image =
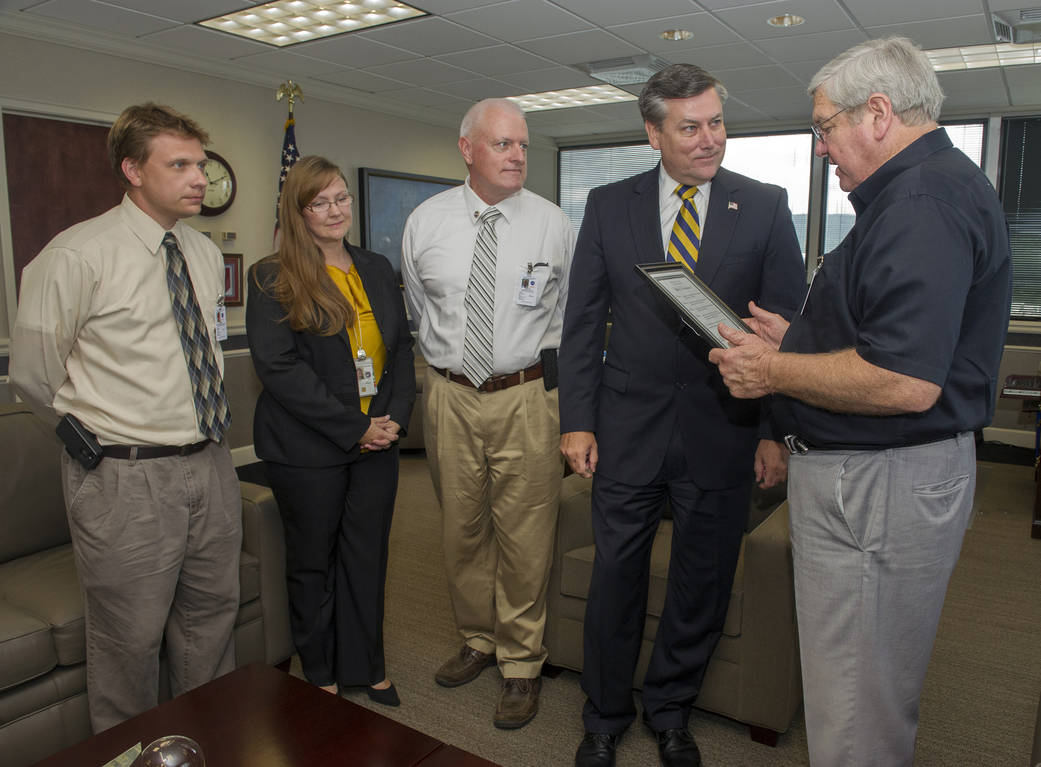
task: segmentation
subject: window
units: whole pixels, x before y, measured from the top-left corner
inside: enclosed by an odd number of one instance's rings
[[[842,191],[833,170],[829,166],[826,193],[825,192],[824,229],[822,252],[827,253],[835,249],[853,226],[855,215],[854,209],[848,200],[847,193]],[[954,146],[962,151],[978,165],[982,166],[984,134],[984,122],[979,122],[943,124]]]
[[[797,234],[805,258],[812,144],[808,132],[728,138],[723,166],[729,170],[786,188]],[[588,194],[591,189],[653,168],[659,162],[659,152],[644,144],[560,149],[559,201],[561,207],[571,220],[577,232],[580,227]]]
[[[1013,273],[1013,293],[1011,314],[1014,319],[1041,319],[1041,174],[1037,171],[1041,164],[1041,117],[1019,117],[1003,120],[1003,147],[1001,169],[1000,193],[1009,226]]]

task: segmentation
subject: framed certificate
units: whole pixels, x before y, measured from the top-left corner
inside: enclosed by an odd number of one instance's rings
[[[729,343],[718,333],[718,325],[722,323],[747,333],[753,332],[730,307],[726,304],[701,280],[682,264],[673,262],[662,262],[649,264],[636,264],[635,268],[678,312],[683,322],[713,347],[729,348]]]

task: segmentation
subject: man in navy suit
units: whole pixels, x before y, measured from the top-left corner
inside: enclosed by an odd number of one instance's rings
[[[650,549],[667,499],[675,519],[668,591],[643,689],[643,720],[655,732],[663,765],[700,765],[698,748],[687,728],[691,709],[724,620],[754,477],[765,488],[785,479],[787,450],[771,438],[759,401],[734,400],[707,359],[708,345],[686,328],[634,269],[635,263],[683,261],[739,314],[753,301],[787,317],[796,312],[805,289],[805,271],[784,190],[719,168],[727,143],[722,110],[727,93],[721,83],[699,67],[680,63],[651,77],[638,101],[651,147],[661,151],[661,164],[653,170],[590,192],[575,253],[560,352],[561,450],[576,473],[593,478],[592,509],[596,554],[585,622],[583,687],[588,697],[583,714],[586,733],[575,757],[578,766],[614,765],[617,739],[636,716],[632,688],[645,617]],[[605,328],[610,310],[611,330],[605,353]]]

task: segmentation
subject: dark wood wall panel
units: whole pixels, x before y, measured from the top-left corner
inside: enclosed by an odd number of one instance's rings
[[[20,286],[21,271],[39,252],[54,235],[71,225],[97,215],[119,203],[123,190],[108,163],[106,145],[107,127],[43,118],[3,114],[3,124],[16,286]]]

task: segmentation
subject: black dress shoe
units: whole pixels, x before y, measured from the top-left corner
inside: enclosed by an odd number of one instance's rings
[[[663,767],[701,767],[701,756],[697,745],[693,737],[685,727],[681,729],[668,729],[655,732],[658,743],[659,756]]]
[[[387,688],[377,688],[370,686],[367,687],[367,693],[370,700],[382,705],[396,707],[400,705],[400,699],[392,682]]]
[[[575,758],[575,767],[613,767],[615,763],[615,755],[618,736],[614,734],[586,732],[577,750]]]

